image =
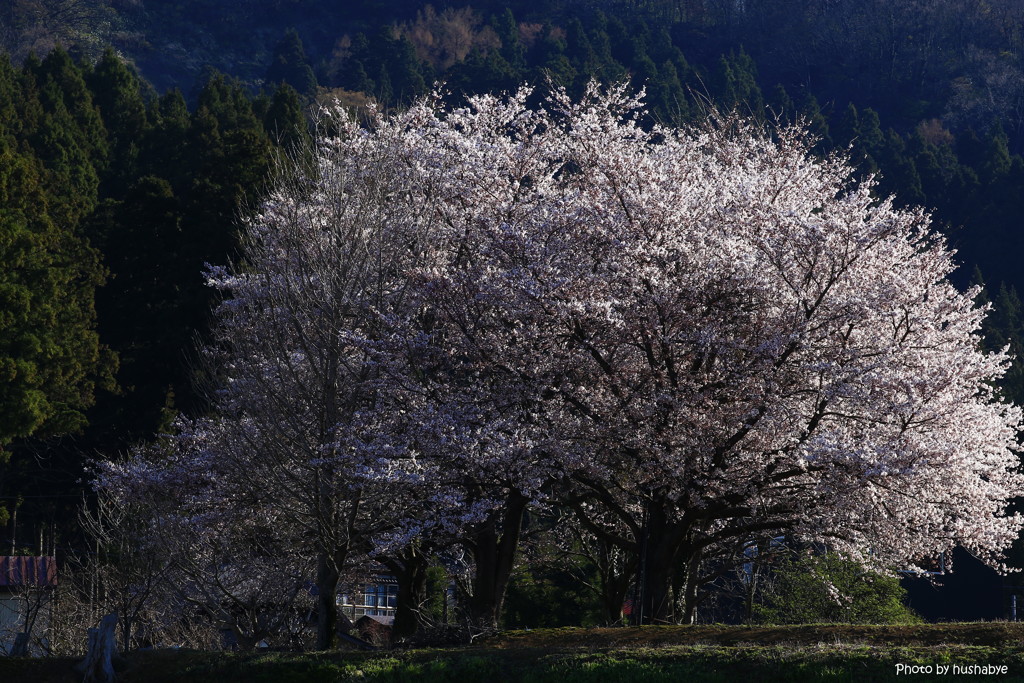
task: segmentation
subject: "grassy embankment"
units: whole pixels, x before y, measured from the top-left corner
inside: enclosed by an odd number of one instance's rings
[[[464,648],[397,650],[376,653],[232,654],[166,650],[132,653],[119,665],[119,681],[136,682],[208,681],[212,683],[259,682],[397,681],[575,683],[610,681],[715,681],[738,683],[749,681],[787,681],[981,680],[1024,681],[1024,624],[979,623],[911,626],[870,626],[824,625],[784,627],[742,627],[718,626],[599,629],[555,629],[513,632]],[[0,659],[0,681],[39,683],[79,681],[70,659],[26,660]],[[981,675],[961,672],[969,666],[1006,666],[1004,675]],[[898,664],[933,667],[931,674],[895,676]],[[943,676],[935,668],[950,667]]]

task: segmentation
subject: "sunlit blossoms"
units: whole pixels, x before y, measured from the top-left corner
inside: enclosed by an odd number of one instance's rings
[[[562,507],[618,552],[637,557],[644,620],[691,620],[711,564],[737,545],[773,534],[818,543],[879,568],[911,568],[958,544],[994,562],[1020,529],[1021,519],[1005,514],[1006,499],[1021,488],[1014,448],[1020,413],[991,389],[1009,359],[980,351],[981,310],[945,280],[955,266],[945,245],[927,232],[927,215],[878,200],[841,159],[814,159],[800,130],[765,131],[729,118],[686,132],[640,124],[639,101],[621,89],[590,88],[579,102],[560,94],[532,109],[527,90],[508,97],[479,96],[457,110],[424,101],[394,116],[377,115],[364,127],[337,116],[315,150],[288,169],[274,195],[247,226],[244,264],[211,272],[211,282],[230,296],[218,310],[218,340],[207,352],[218,378],[213,417],[180,422],[167,452],[106,469],[100,484],[136,497],[192,482],[176,510],[202,532],[238,515],[274,527],[275,545],[317,559],[317,585],[328,594],[357,557],[408,557],[409,548],[463,548],[472,568],[470,612],[480,623],[496,624],[525,510],[532,504]]]

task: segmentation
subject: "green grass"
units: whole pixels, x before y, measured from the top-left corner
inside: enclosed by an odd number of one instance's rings
[[[787,682],[896,680],[896,664],[942,665],[1005,664],[1011,675],[999,680],[1024,680],[1024,647],[997,648],[982,646],[883,647],[875,646],[719,646],[686,645],[585,652],[553,652],[545,649],[465,650],[450,651],[422,650],[383,655],[283,655],[206,657],[183,668],[166,668],[160,676],[143,664],[124,680],[157,682],[185,680],[215,683],[245,681],[254,683],[359,681],[378,683],[412,680],[441,683],[515,682],[530,683],[596,683],[602,681],[625,681],[734,683],[738,680]],[[899,680],[925,680],[927,676],[900,676]]]
[[[1007,676],[951,676],[955,680],[1024,681],[1024,629],[1015,624],[949,624],[892,627],[827,625],[752,628],[718,626],[599,629],[549,629],[507,633],[471,647],[439,649],[397,650],[375,653],[355,652],[234,654],[168,650],[131,653],[119,667],[119,680],[128,683],[166,683],[188,681],[216,683],[289,683],[353,681],[380,683],[410,680],[443,683],[593,683],[609,681],[680,681],[742,683],[757,681],[907,681],[940,679],[936,674],[896,677],[896,665],[1007,665]],[[31,660],[0,659],[0,681],[40,683],[78,681],[69,659]]]

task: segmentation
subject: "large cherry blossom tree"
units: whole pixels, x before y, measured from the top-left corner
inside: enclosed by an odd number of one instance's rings
[[[983,312],[946,280],[955,265],[941,240],[929,235],[924,212],[899,210],[872,195],[870,182],[856,183],[843,159],[815,160],[801,131],[784,129],[773,136],[729,118],[693,132],[641,127],[630,115],[640,104],[620,90],[602,96],[592,89],[580,103],[556,96],[545,111],[530,112],[517,103],[478,97],[469,108],[438,117],[448,161],[437,166],[455,199],[443,203],[452,247],[423,279],[424,308],[434,314],[432,342],[481,368],[473,376],[471,406],[499,406],[512,424],[502,467],[531,476],[539,492],[548,476],[560,484],[551,488],[601,538],[640,555],[641,611],[644,621],[693,620],[703,561],[754,536],[779,533],[823,543],[878,568],[909,568],[959,543],[994,562],[1022,524],[1004,512],[1006,499],[1020,487],[1013,450],[1020,414],[990,389],[1009,359],[980,351],[978,331]],[[433,375],[452,392],[450,373]]]
[[[1020,411],[1000,401],[990,387],[1008,362],[1003,355],[982,353],[977,334],[983,312],[945,279],[954,268],[949,250],[929,233],[923,211],[900,211],[872,196],[870,182],[856,184],[842,159],[815,160],[798,131],[781,131],[774,139],[733,120],[688,135],[657,129],[647,132],[612,117],[598,104],[562,102],[567,128],[565,156],[579,169],[573,182],[583,195],[592,252],[581,252],[575,290],[555,313],[561,344],[551,355],[547,378],[560,399],[550,402],[564,440],[584,445],[592,457],[565,472],[572,504],[585,519],[597,521],[596,511],[612,514],[632,532],[624,537],[609,528],[604,536],[640,553],[643,618],[656,621],[693,618],[703,557],[756,534],[781,533],[820,542],[880,568],[908,568],[959,543],[990,559],[1014,538],[1021,520],[1004,514],[1005,499],[1020,488],[1013,449]],[[672,597],[673,575],[680,570],[684,579]]]
[[[820,543],[877,568],[908,568],[959,543],[995,563],[1022,525],[1004,506],[1022,484],[1014,451],[1020,414],[991,388],[1010,359],[981,351],[978,329],[984,312],[946,280],[954,266],[951,252],[927,231],[928,216],[876,198],[840,158],[817,159],[797,128],[767,132],[728,117],[684,132],[640,123],[641,102],[619,87],[603,93],[593,86],[579,102],[558,93],[538,109],[526,105],[531,93],[475,97],[456,110],[425,100],[394,116],[374,115],[364,127],[340,120],[247,225],[246,259],[239,267],[213,270],[211,281],[230,295],[218,311],[218,343],[209,351],[220,380],[213,417],[180,422],[174,461],[206,483],[185,509],[198,518],[237,503],[275,511],[265,523],[292,530],[297,548],[317,556],[322,615],[328,613],[338,578],[355,553],[384,553],[426,542],[462,544],[474,564],[472,615],[480,626],[496,626],[525,511],[531,504],[562,504],[604,545],[637,557],[644,621],[693,620],[705,561],[752,538],[783,534]],[[105,485],[130,493],[133,482],[174,482],[164,461],[150,458],[107,470]],[[330,623],[321,622],[320,645],[327,646]]]

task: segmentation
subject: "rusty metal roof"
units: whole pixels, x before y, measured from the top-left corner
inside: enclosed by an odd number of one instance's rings
[[[0,588],[52,587],[57,585],[57,567],[55,558],[51,556],[0,556]]]

